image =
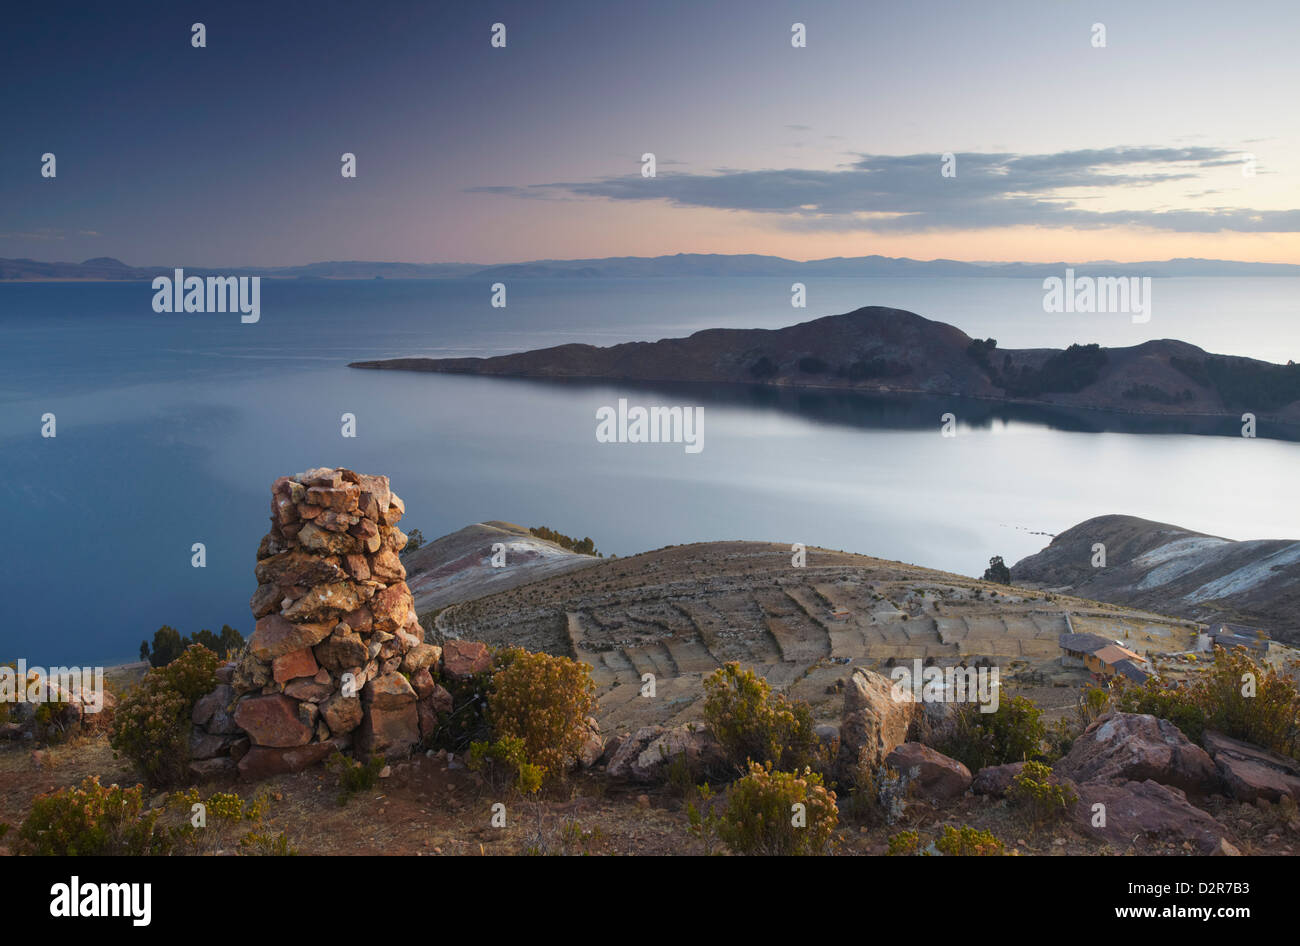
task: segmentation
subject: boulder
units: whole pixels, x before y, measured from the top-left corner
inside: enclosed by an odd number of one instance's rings
[[[403,669],[412,674],[421,670],[425,670],[431,666],[436,666],[442,657],[442,648],[435,645],[423,643],[417,643],[406,652],[403,658],[402,665]]]
[[[255,747],[289,748],[304,745],[312,739],[312,729],[302,723],[298,715],[297,702],[280,694],[246,697],[237,704],[234,715],[235,721],[249,736]]]
[[[324,623],[293,623],[278,614],[270,614],[258,620],[248,646],[249,652],[260,661],[269,662],[280,656],[318,644],[330,635],[333,625]]]
[[[333,634],[314,647],[314,656],[321,666],[335,672],[341,672],[350,668],[364,665],[369,658],[367,646],[363,639],[357,634]]]
[[[1238,801],[1252,803],[1262,799],[1275,803],[1286,797],[1300,802],[1300,762],[1248,743],[1233,739],[1213,731],[1207,731],[1202,738],[1205,748],[1214,761],[1226,793]]]
[[[284,684],[292,680],[303,677],[314,677],[320,668],[310,648],[304,648],[275,658],[272,662],[272,677],[276,683]]]
[[[362,604],[363,600],[357,586],[351,581],[346,580],[327,584],[313,586],[310,590],[282,612],[284,619],[295,622],[318,620],[336,612],[348,612],[354,610]]]
[[[227,755],[235,740],[233,735],[210,734],[199,728],[195,728],[190,731],[189,752],[191,760],[199,761],[208,760]]]
[[[417,696],[409,681],[399,673],[385,673],[366,683],[362,692],[362,702],[366,709],[395,710],[417,702]]]
[[[1237,854],[1235,842],[1225,827],[1207,813],[1191,805],[1181,790],[1149,779],[1141,782],[1134,781],[1110,783],[1094,781],[1077,785],[1078,800],[1069,816],[1083,832],[1107,843],[1119,853],[1125,853],[1136,841],[1160,842],[1180,847],[1185,842],[1202,855]]]
[[[639,782],[654,782],[666,780],[670,766],[681,757],[694,777],[727,772],[728,762],[725,753],[707,725],[700,723],[688,723],[671,729],[660,727],[643,727],[621,745],[607,767],[607,774],[616,778],[626,778]]]
[[[361,723],[356,730],[357,747],[365,755],[382,755],[392,757],[405,754],[420,741],[420,721],[416,702],[412,700],[395,708],[385,708],[375,704],[368,705]]]
[[[199,726],[206,726],[218,710],[224,710],[234,701],[235,695],[234,689],[226,684],[219,684],[213,691],[201,697],[195,703],[191,716],[192,722]]]
[[[839,732],[840,742],[835,769],[840,779],[851,782],[859,765],[874,769],[881,765],[889,753],[907,740],[909,730],[920,718],[922,711],[920,704],[912,700],[910,692],[902,691],[904,699],[896,700],[893,695],[893,683],[889,678],[868,669],[857,668],[845,686],[842,719]]]
[[[975,775],[970,787],[972,792],[977,795],[985,795],[997,798],[1004,797],[1010,789],[1015,778],[1024,769],[1025,761],[985,767],[979,770]]]
[[[442,656],[444,672],[454,679],[463,679],[472,675],[490,670],[492,665],[492,657],[487,645],[481,642],[450,640],[445,642]]]
[[[346,532],[337,532],[321,528],[312,520],[303,525],[296,537],[298,542],[306,549],[328,555],[343,555],[355,553],[359,550],[358,540]]]
[[[331,559],[299,550],[292,550],[259,561],[255,569],[255,575],[259,583],[285,588],[297,586],[309,587],[339,581],[345,577],[343,570]]]
[[[391,633],[405,626],[409,615],[413,610],[413,603],[409,589],[405,582],[399,582],[375,594],[368,605],[373,618],[373,627]]]
[[[605,754],[605,741],[600,732],[598,721],[593,717],[588,717],[586,721],[586,733],[577,760],[580,767],[587,769],[594,767]]]
[[[971,773],[965,765],[920,743],[908,742],[895,747],[886,757],[885,764],[908,779],[910,791],[916,796],[931,802],[941,802],[963,795],[972,782]]]
[[[228,756],[191,761],[188,767],[189,778],[197,782],[234,779],[238,774],[237,762]]]
[[[324,761],[336,751],[341,751],[349,746],[347,741],[336,738],[326,742],[321,742],[290,748],[274,748],[253,745],[238,761],[237,768],[242,779],[255,780],[277,775],[298,772]]]
[[[364,712],[361,700],[356,696],[346,697],[340,692],[336,692],[319,704],[321,717],[332,733],[339,735],[353,731],[362,721]]]
[[[1070,752],[1053,766],[1055,773],[1078,782],[1140,782],[1150,780],[1200,795],[1218,792],[1221,784],[1214,762],[1204,750],[1189,741],[1173,723],[1145,714],[1111,713],[1098,718],[1074,742]]]

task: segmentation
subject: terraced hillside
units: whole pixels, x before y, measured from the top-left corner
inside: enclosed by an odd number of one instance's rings
[[[761,672],[773,685],[811,703],[819,719],[838,720],[841,704],[838,686],[851,664],[882,668],[890,660],[933,659],[939,666],[988,660],[999,667],[1005,687],[1023,688],[1045,707],[1072,708],[1082,674],[1060,667],[1058,637],[1067,630],[1089,631],[1120,640],[1139,652],[1170,652],[1192,647],[1194,626],[1177,619],[1044,592],[1026,592],[965,577],[849,553],[809,548],[806,567],[793,568],[789,546],[747,542],[714,542],[664,548],[623,559],[604,560],[578,572],[554,576],[444,609],[434,621],[435,633],[574,656],[593,666],[600,693],[602,729],[614,731],[652,723],[675,723],[700,718],[701,678],[731,659]],[[643,675],[655,675],[655,698],[640,697]]]

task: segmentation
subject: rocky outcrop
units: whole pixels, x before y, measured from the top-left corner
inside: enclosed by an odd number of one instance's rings
[[[258,547],[255,575],[259,585],[250,602],[257,625],[240,658],[220,673],[221,685],[197,702],[193,714],[195,760],[210,763],[201,769],[224,772],[229,766],[210,760],[231,758],[246,779],[299,770],[354,744],[359,751],[394,756],[406,753],[421,740],[420,698],[407,676],[438,665],[442,650],[424,642],[399,556],[408,541],[398,527],[405,508],[385,477],[359,474],[347,469],[319,468],[276,480],[271,489],[271,528]],[[430,685],[423,697],[441,707],[443,697]]]
[[[1143,842],[1190,848],[1201,855],[1235,855],[1240,853],[1228,830],[1208,813],[1191,805],[1181,790],[1151,780],[1114,783],[1091,782],[1077,785],[1078,801],[1071,810],[1070,817],[1084,832],[1106,842],[1117,852],[1124,853],[1136,844]]]
[[[1075,741],[1070,752],[1054,766],[1055,773],[1078,782],[1121,782],[1150,780],[1198,795],[1206,795],[1219,791],[1221,783],[1214,762],[1204,750],[1190,742],[1176,726],[1166,720],[1143,714],[1114,713],[1104,715],[1092,723]]]
[[[658,726],[644,727],[624,739],[612,756],[606,768],[607,774],[614,778],[624,778],[639,782],[654,782],[666,780],[671,765],[682,759],[694,777],[724,773],[727,767],[727,756],[707,725],[700,723],[688,723],[671,729]]]
[[[973,782],[971,774],[966,765],[920,743],[910,742],[899,745],[886,756],[885,764],[908,780],[909,791],[914,796],[933,803],[950,800],[963,795]]]
[[[1277,754],[1251,744],[1232,739],[1216,732],[1205,732],[1203,740],[1204,746],[1216,765],[1226,793],[1240,802],[1255,802],[1261,799],[1277,803],[1285,797],[1300,802],[1300,762]]]
[[[842,718],[839,733],[839,750],[835,767],[838,777],[850,782],[860,765],[875,770],[894,749],[906,741],[910,730],[922,718],[922,704],[907,699],[895,700],[892,694],[893,682],[888,678],[871,670],[857,668],[845,685]]]

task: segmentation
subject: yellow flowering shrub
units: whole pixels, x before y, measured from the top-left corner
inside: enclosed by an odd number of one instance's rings
[[[835,794],[824,787],[820,775],[808,769],[798,772],[773,771],[770,763],[764,766],[751,762],[748,774],[733,784],[728,791],[726,805],[717,828],[718,836],[736,854],[778,856],[823,854],[830,851],[833,834],[838,824],[838,813]]]
[[[522,741],[524,761],[540,768],[546,779],[562,776],[577,758],[587,734],[587,719],[595,710],[595,686],[588,666],[568,658],[526,651],[521,648],[507,648],[497,654],[488,701],[488,715],[494,743],[511,736]]]
[[[766,680],[749,670],[741,670],[738,663],[729,662],[704,680],[705,700],[703,712],[714,734],[732,762],[743,773],[750,762],[769,763],[781,770],[793,771],[809,766],[821,767],[819,747],[810,706],[804,701],[790,700],[783,694],[773,693]]]
[[[189,740],[193,707],[198,699],[215,688],[218,658],[210,649],[196,644],[167,666],[150,670],[143,680],[121,699],[110,729],[110,744],[114,750],[132,761],[150,785],[166,785],[178,783],[185,774],[189,760]]]

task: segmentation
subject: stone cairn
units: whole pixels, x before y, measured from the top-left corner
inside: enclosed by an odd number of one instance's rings
[[[384,476],[362,475],[346,469],[317,468],[292,477],[280,477],[272,486],[271,529],[259,545],[255,573],[259,585],[250,602],[256,622],[254,633],[236,661],[218,670],[219,687],[195,704],[191,774],[200,778],[237,773],[247,779],[301,770],[349,748],[358,757],[402,757],[435,729],[439,714],[451,711],[449,691],[434,682],[430,669],[458,676],[487,668],[487,647],[454,645],[443,668],[443,648],[424,641],[399,555],[408,539],[398,527],[405,507]]]

